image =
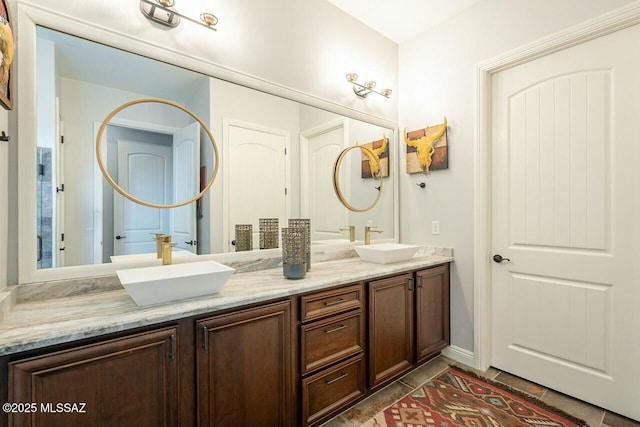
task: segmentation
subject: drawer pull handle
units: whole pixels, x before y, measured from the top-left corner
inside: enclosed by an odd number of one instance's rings
[[[345,302],[344,298],[341,298],[337,300],[332,302],[325,302],[324,305],[327,306],[333,306]]]
[[[332,384],[348,376],[348,374],[347,373],[343,373],[340,376],[332,380],[325,380],[325,383],[328,385]]]
[[[330,330],[325,329],[324,331],[327,335],[328,334],[347,328],[347,326],[343,324],[344,325],[340,325],[340,326]]]

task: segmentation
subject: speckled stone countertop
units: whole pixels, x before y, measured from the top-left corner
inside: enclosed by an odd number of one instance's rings
[[[217,311],[304,293],[339,285],[436,265],[453,261],[453,257],[433,255],[429,256],[417,256],[406,262],[382,265],[361,261],[358,257],[314,264],[303,280],[288,280],[283,277],[281,268],[234,274],[218,294],[149,307],[138,307],[123,289],[113,290],[53,299],[16,303],[0,322],[0,356],[72,341],[95,336]]]

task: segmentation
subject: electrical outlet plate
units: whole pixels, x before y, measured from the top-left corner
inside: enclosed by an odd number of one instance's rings
[[[439,221],[432,221],[432,234],[435,235],[439,235],[440,233],[440,225]]]

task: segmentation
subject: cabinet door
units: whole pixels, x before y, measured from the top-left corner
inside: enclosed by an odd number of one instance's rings
[[[174,426],[178,424],[177,408],[178,400],[177,375],[178,365],[176,347],[177,331],[175,327],[159,330],[93,344],[11,363],[9,367],[9,402],[36,402],[37,408],[31,413],[9,413],[9,426],[44,426],[49,427],[94,426]]]
[[[291,425],[292,416],[291,397],[292,387],[290,337],[290,302],[286,301],[214,317],[197,322],[198,346],[196,358],[197,366],[197,399],[198,425],[223,427],[242,426],[265,427],[283,427]]]
[[[368,289],[369,301],[369,384],[371,389],[395,377],[411,368],[412,364],[413,283],[412,273],[371,282]]]
[[[416,334],[417,362],[419,363],[433,355],[449,345],[449,265],[445,264],[416,273]]]

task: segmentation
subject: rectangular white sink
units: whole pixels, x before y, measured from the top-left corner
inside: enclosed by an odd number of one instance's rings
[[[389,264],[408,260],[414,256],[419,247],[414,245],[401,244],[395,243],[378,243],[380,244],[353,246],[354,248],[362,260],[382,264]]]
[[[116,272],[123,286],[138,306],[144,306],[175,301],[218,293],[233,273],[234,269],[214,261],[198,262],[118,270]]]

